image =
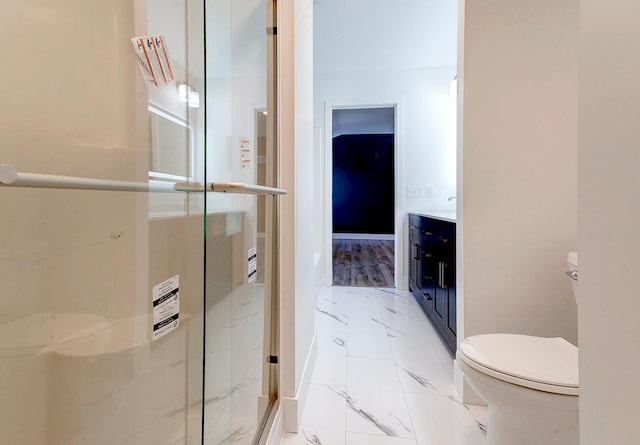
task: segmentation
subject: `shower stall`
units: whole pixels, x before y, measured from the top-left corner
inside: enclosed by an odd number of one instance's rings
[[[278,188],[276,76],[275,0],[23,0],[0,5],[3,71],[0,92],[0,420],[1,443],[9,445],[108,445],[259,444],[277,402],[277,256],[278,203],[285,191]]]

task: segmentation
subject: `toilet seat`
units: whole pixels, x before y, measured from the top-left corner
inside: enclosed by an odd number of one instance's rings
[[[578,348],[562,338],[546,338],[515,334],[484,334],[469,337],[463,340],[460,344],[457,355],[460,360],[478,371],[498,379],[524,387],[547,392],[566,395],[578,395],[579,391],[578,380]]]

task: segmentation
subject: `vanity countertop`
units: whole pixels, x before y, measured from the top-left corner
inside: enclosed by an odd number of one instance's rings
[[[444,221],[456,223],[457,219],[456,218],[456,210],[422,210],[420,211],[413,211],[409,212],[417,215],[442,220]]]

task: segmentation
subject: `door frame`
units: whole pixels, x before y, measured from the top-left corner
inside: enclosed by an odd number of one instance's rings
[[[324,108],[324,118],[325,128],[323,145],[324,153],[323,178],[324,176],[324,218],[322,222],[323,243],[323,285],[331,288],[333,281],[332,243],[333,213],[332,193],[333,187],[333,130],[333,111],[343,109],[394,108],[394,285],[396,289],[406,289],[408,267],[405,257],[405,229],[403,208],[405,208],[404,196],[401,192],[404,188],[404,180],[399,173],[404,163],[404,150],[403,137],[401,130],[403,120],[402,111],[403,107],[400,100],[367,103],[347,104],[332,104],[325,101]],[[320,173],[318,168],[315,173]]]

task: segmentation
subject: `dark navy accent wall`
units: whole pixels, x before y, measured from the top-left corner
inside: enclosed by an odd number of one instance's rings
[[[394,234],[394,134],[364,134],[362,135],[343,135],[333,138],[333,233],[359,233]]]

